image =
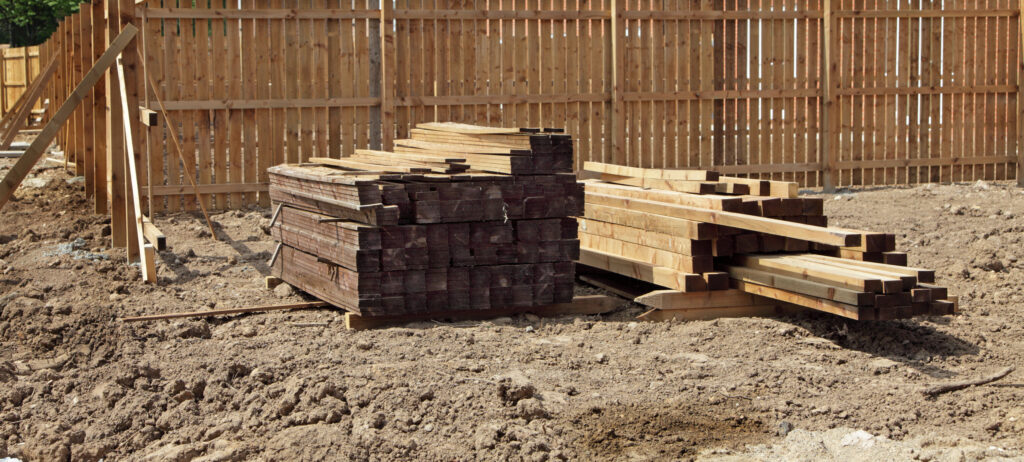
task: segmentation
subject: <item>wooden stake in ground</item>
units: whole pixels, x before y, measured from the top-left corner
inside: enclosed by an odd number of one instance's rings
[[[155,264],[155,254],[154,245],[146,243],[144,235],[144,218],[141,207],[138,176],[135,160],[135,153],[131,129],[132,125],[127,100],[124,69],[121,61],[118,57],[117,68],[118,83],[122,108],[123,125],[125,144],[127,154],[130,189],[132,193],[131,215],[135,224],[135,233],[140,253],[140,262],[144,281],[156,283],[157,279]]]
[[[328,303],[320,301],[314,302],[299,303],[280,305],[271,305],[251,307],[234,308],[189,312],[183,312],[164,314],[127,317],[121,319],[122,322],[132,322],[175,319],[218,316],[235,314],[273,311],[330,307]]]
[[[921,392],[926,395],[933,396],[948,392],[955,391],[973,386],[984,385],[1002,379],[1014,371],[1016,367],[1010,366],[999,371],[994,374],[976,379],[960,381],[937,385],[923,389]]]
[[[118,55],[136,35],[138,30],[135,26],[128,24],[124,28],[72,92],[13,167],[7,174],[0,186],[0,209],[8,202],[17,188],[41,157],[60,129],[83,99],[110,66],[114,64]]]
[[[195,173],[189,170],[189,164],[186,160],[178,140],[177,130],[172,128],[177,126],[170,118],[161,98],[156,90],[159,88],[155,84],[151,75],[148,71],[148,67],[142,66],[151,87],[154,91],[154,95],[163,115],[167,127],[172,127],[169,130],[169,137],[172,141],[179,157],[185,170],[185,175],[189,180],[194,190],[194,194],[210,230],[211,236],[214,240],[217,240],[216,233],[211,220],[204,204],[200,197],[198,187],[195,181]],[[141,53],[138,58],[142,60]]]

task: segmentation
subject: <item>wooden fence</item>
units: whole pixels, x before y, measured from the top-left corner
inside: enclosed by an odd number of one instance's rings
[[[124,54],[130,107],[158,110],[161,97],[173,122],[146,126],[132,113],[143,201],[152,213],[197,209],[188,178],[195,177],[207,207],[218,209],[268,204],[265,167],[315,156],[342,157],[363,146],[387,148],[419,121],[447,120],[490,125],[565,127],[576,142],[577,158],[644,167],[705,168],[738,175],[798,181],[805,186],[909,184],[925,182],[1020,179],[1023,123],[1020,2],[1008,0],[587,0],[450,0],[446,1],[380,0],[217,0],[196,2],[109,0],[104,4],[84,4],[40,50],[43,59],[60,54],[62,64],[45,95],[60,103],[123,23],[135,23],[143,33]],[[118,102],[108,79],[98,86],[64,129],[58,140],[96,200],[96,211],[124,217],[124,150]],[[169,137],[181,139],[185,158],[180,160]]]
[[[41,71],[39,58],[39,47],[6,48],[6,45],[0,45],[0,118],[12,108],[19,97],[24,93],[31,82]],[[36,103],[35,109],[42,109],[42,100]]]

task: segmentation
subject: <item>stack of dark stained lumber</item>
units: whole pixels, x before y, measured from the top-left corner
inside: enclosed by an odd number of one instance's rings
[[[584,190],[569,168],[541,174],[508,175],[461,169],[467,162],[459,153],[444,151],[435,160],[404,153],[361,151],[354,156],[341,159],[313,159],[317,163],[281,165],[269,169],[271,200],[281,205],[272,223],[272,233],[281,244],[273,262],[274,275],[302,290],[335,305],[364,316],[393,316],[541,306],[573,300],[574,261],[580,256],[575,216],[582,214]],[[477,138],[487,139],[485,127],[475,127]]]
[[[822,198],[797,196],[795,183],[725,177],[709,171],[642,169],[587,162],[584,167],[586,201],[584,214],[578,218],[583,280],[603,286],[622,286],[622,276],[665,288],[640,295],[635,300],[661,312],[647,314],[651,318],[675,317],[693,319],[734,313],[744,315],[778,312],[780,306],[809,308],[859,320],[894,319],[926,314],[953,314],[956,300],[945,288],[934,285],[934,271],[907,267],[907,254],[895,251],[895,235],[826,226]]]

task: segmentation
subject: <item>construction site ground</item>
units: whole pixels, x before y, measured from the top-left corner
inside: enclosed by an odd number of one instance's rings
[[[1021,362],[1024,351],[1024,191],[1006,183],[986,183],[845,191],[825,196],[830,224],[898,233],[898,248],[910,252],[910,264],[937,269],[937,280],[961,297],[959,316],[886,322],[854,322],[820,313],[775,319],[751,318],[693,322],[637,323],[642,308],[625,301],[613,315],[540,319],[528,316],[459,323],[423,322],[370,331],[345,331],[342,311],[325,309],[127,324],[118,320],[124,316],[304,301],[286,285],[270,291],[263,286],[274,244],[267,231],[269,208],[214,213],[218,240],[212,240],[200,214],[159,214],[154,221],[167,236],[169,249],[158,253],[159,285],[145,285],[121,249],[111,249],[107,218],[92,214],[80,183],[53,165],[35,171],[0,216],[0,455],[29,460],[493,460],[905,460],[977,460],[1024,457],[1024,370],[995,383],[928,398],[919,391],[928,385],[981,376]],[[14,163],[1,160],[0,175]],[[600,292],[580,285],[578,293]]]

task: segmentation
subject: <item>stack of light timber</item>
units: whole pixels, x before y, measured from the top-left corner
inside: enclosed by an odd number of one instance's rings
[[[798,197],[796,183],[726,177],[710,171],[645,169],[586,162],[583,173],[586,202],[584,214],[578,218],[581,247],[581,280],[637,296],[634,300],[654,309],[643,316],[648,319],[692,319],[777,313],[797,306],[823,311],[858,320],[878,320],[904,318],[927,314],[953,314],[957,298],[949,296],[945,288],[934,285],[934,271],[907,267],[907,254],[895,251],[895,235],[828,227],[821,198]],[[641,293],[615,274],[670,289]]]
[[[342,159],[313,158],[309,164],[280,165],[269,169],[271,199],[280,205],[272,222],[272,234],[281,242],[272,264],[275,276],[323,300],[360,315],[381,317],[505,309],[524,309],[573,301],[575,261],[580,255],[575,216],[582,214],[584,190],[569,167],[547,169],[544,174],[510,175],[482,171],[457,152],[447,150],[421,154],[405,152],[362,151]],[[517,142],[534,138],[537,134],[473,127],[475,139]],[[431,124],[437,133],[453,135],[447,146],[461,146],[457,137],[466,127]],[[488,154],[494,159],[507,159],[510,155]],[[534,156],[530,151],[515,155]]]

